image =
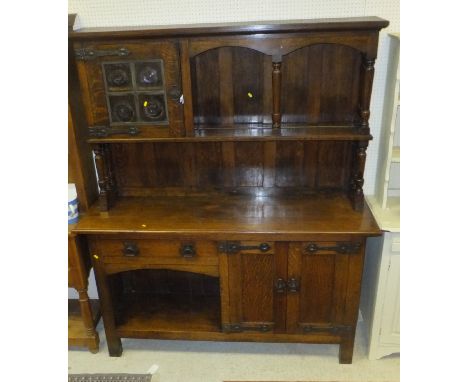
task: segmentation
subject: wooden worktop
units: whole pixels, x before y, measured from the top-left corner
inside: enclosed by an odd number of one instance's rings
[[[215,239],[227,233],[231,239],[245,239],[257,237],[261,234],[273,240],[303,240],[309,238],[311,234],[342,234],[374,236],[381,232],[366,204],[362,212],[354,211],[347,197],[343,194],[304,196],[271,196],[265,197],[257,196],[220,194],[207,196],[179,196],[147,198],[129,197],[121,198],[107,214],[101,214],[96,206],[91,209],[87,215],[83,216],[75,228],[73,232],[90,234],[95,233],[149,233],[166,236],[174,235],[199,236],[209,237]]]

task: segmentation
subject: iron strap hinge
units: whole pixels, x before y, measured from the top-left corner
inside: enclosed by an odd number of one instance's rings
[[[240,323],[235,323],[233,324],[224,324],[222,328],[223,328],[223,332],[230,333],[239,333],[245,331],[251,331],[268,332],[273,330],[273,324],[248,325],[238,324]]]
[[[351,332],[353,328],[352,326],[341,325],[329,326],[304,325],[301,325],[303,333],[309,334],[310,333],[320,333],[327,332],[329,333],[338,335],[339,334],[345,334]]]
[[[89,136],[94,137],[101,138],[106,137],[110,135],[121,134],[127,134],[132,136],[139,135],[140,131],[138,127],[132,126],[118,127],[100,126],[92,126],[94,127],[89,127],[88,132],[89,130]]]
[[[228,242],[223,242],[219,244],[218,249],[220,252],[230,254],[234,254],[239,252],[243,250],[258,250],[262,252],[266,252],[270,250],[271,246],[267,243],[262,243],[258,245],[241,245],[240,242],[232,242],[226,241]]]
[[[342,254],[349,254],[358,253],[361,246],[361,243],[354,243],[350,242],[348,243],[340,243],[335,246],[320,246],[314,243],[310,243],[305,247],[307,253],[312,254],[318,251],[333,251]]]
[[[94,59],[98,57],[113,56],[125,57],[130,55],[132,53],[126,48],[122,47],[117,49],[111,50],[96,50],[84,48],[75,49],[75,58],[78,60],[90,60]]]

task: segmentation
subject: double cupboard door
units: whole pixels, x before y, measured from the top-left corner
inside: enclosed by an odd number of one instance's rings
[[[322,240],[303,242],[235,242],[229,252],[229,242],[220,248],[221,302],[222,328],[224,332],[242,332],[304,334],[331,334],[340,335],[353,330],[357,320],[360,288],[365,241],[361,238],[345,238],[338,240]]]

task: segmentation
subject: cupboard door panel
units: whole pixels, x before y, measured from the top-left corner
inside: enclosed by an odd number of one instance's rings
[[[360,51],[344,45],[327,43],[310,45],[291,52],[283,57],[282,72],[282,123],[352,123],[357,118],[361,56]]]
[[[123,41],[118,43],[107,42],[75,44],[74,48],[78,55],[77,64],[87,114],[88,126],[104,126],[119,129],[131,127],[137,127],[139,131],[138,136],[184,136],[183,115],[183,106],[179,101],[179,93],[181,86],[179,56],[177,45],[169,41],[157,42],[136,43],[131,41]],[[93,57],[88,56],[93,52]],[[80,58],[80,52],[84,57]]]
[[[286,277],[287,244],[276,243],[275,247],[279,249],[277,254],[274,248],[264,253],[259,250],[243,250],[233,254],[221,254],[220,265],[227,267],[229,295],[224,294],[229,300],[229,314],[223,315],[223,327],[226,332],[252,331],[265,332],[284,332],[285,314],[285,295],[275,293],[275,282],[280,277]],[[242,246],[257,245],[259,243],[242,242]],[[222,267],[220,271],[221,275],[226,275]]]
[[[314,242],[318,249],[308,250],[309,243],[295,243],[290,245],[288,260],[288,280],[294,279],[298,281],[300,286],[297,293],[288,293],[288,316],[287,327],[289,333],[299,333],[318,330],[321,328],[333,330],[345,326],[353,325],[357,314],[356,301],[359,301],[359,296],[355,296],[355,284],[360,285],[361,272],[358,265],[362,263],[362,245],[358,242],[353,244],[349,252],[345,252],[340,248],[341,242]]]
[[[328,323],[332,321],[333,290],[334,286],[334,278],[335,266],[334,255],[318,255],[316,256],[305,256],[302,260],[302,274],[301,278],[302,290],[300,297],[300,311],[299,320],[302,322]]]
[[[219,47],[202,52],[191,58],[191,76],[193,100],[194,121],[195,125],[214,125],[229,126],[233,124],[260,124],[270,122],[272,106],[270,101],[271,85],[271,57],[255,50],[242,47]]]

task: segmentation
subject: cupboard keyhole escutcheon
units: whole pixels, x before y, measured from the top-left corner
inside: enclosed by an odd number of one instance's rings
[[[137,244],[133,242],[124,242],[122,251],[124,256],[129,257],[134,257],[138,256],[139,252],[139,249]]]
[[[193,244],[184,244],[181,246],[180,253],[183,258],[192,258],[196,256],[196,252],[195,247]]]
[[[319,251],[332,251],[336,252],[340,254],[351,254],[358,253],[361,246],[361,243],[341,243],[335,246],[320,246],[314,243],[311,243],[306,246],[306,252],[309,254],[314,254]]]

